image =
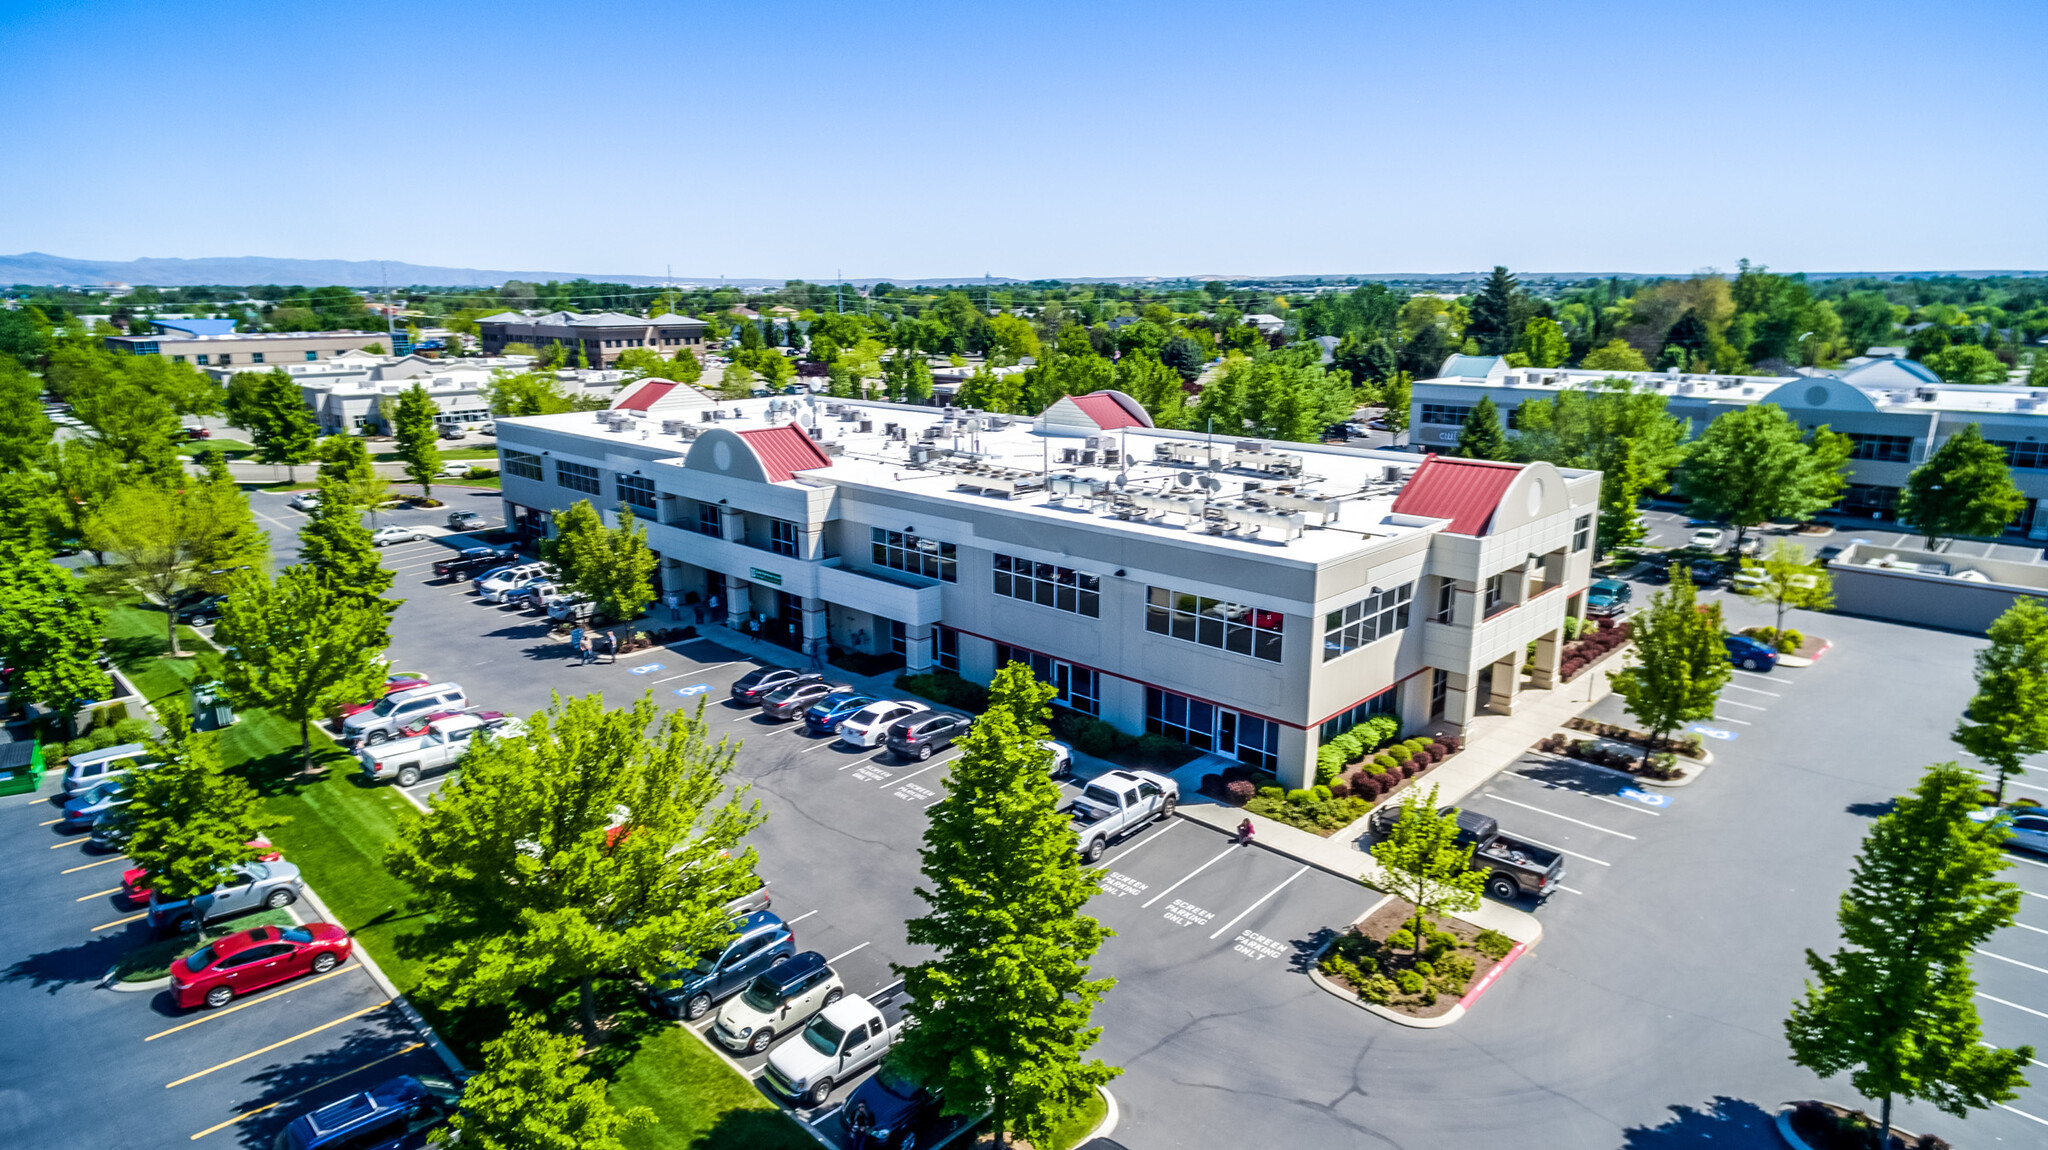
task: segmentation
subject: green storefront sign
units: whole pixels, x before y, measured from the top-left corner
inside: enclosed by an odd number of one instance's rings
[[[782,575],[758,568],[750,568],[750,578],[754,581],[780,587],[783,582]]]

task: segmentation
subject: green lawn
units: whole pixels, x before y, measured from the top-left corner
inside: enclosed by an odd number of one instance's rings
[[[501,489],[501,477],[497,476],[469,478],[458,480],[439,480],[435,482],[436,487]]]
[[[1099,1092],[1090,1096],[1086,1105],[1072,1114],[1055,1128],[1045,1150],[1069,1150],[1089,1135],[1105,1118],[1108,1106]]]
[[[460,448],[442,448],[439,453],[439,457],[443,462],[473,460],[496,459],[498,454],[496,448],[462,447]],[[395,451],[373,453],[372,460],[380,462],[402,462],[402,456]]]
[[[671,1026],[649,1036],[612,1082],[611,1095],[620,1106],[648,1106],[659,1121],[630,1133],[623,1141],[634,1150],[815,1150],[816,1144],[791,1118],[681,1026]]]
[[[219,450],[231,461],[241,460],[253,454],[254,446],[249,443],[231,439],[206,439],[181,442],[177,447],[178,453],[185,456],[195,456],[207,450]]]
[[[263,926],[287,927],[293,925],[288,910],[262,910],[254,915],[237,917],[227,922],[208,926],[199,939],[181,935],[157,940],[126,952],[116,964],[117,978],[123,982],[144,982],[168,976],[170,964],[178,958],[195,950],[201,945],[237,932]]]

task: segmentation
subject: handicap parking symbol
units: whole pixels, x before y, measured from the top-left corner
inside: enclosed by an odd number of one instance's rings
[[[1635,788],[1623,788],[1616,793],[1618,797],[1652,807],[1668,807],[1672,797],[1664,794],[1646,792]]]
[[[1692,732],[1720,740],[1733,740],[1739,737],[1737,733],[1700,724],[1694,724],[1687,729]]]
[[[709,691],[712,685],[708,683],[702,683],[675,689],[673,692],[676,696],[686,698]]]
[[[632,668],[631,673],[637,675],[646,675],[664,669],[664,664],[657,662],[645,664]]]

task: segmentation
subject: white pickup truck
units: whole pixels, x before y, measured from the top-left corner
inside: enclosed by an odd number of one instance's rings
[[[900,981],[872,998],[857,995],[844,997],[815,1015],[797,1038],[778,1045],[770,1052],[765,1078],[771,1086],[786,1097],[812,1107],[824,1105],[834,1086],[880,1060],[904,1030],[906,997]]]
[[[372,783],[395,778],[400,786],[411,787],[426,775],[442,772],[452,767],[469,748],[477,735],[486,731],[500,737],[513,737],[523,733],[523,725],[515,718],[497,723],[477,715],[458,714],[431,721],[425,733],[418,736],[388,741],[358,750],[364,776]]]
[[[1171,779],[1152,772],[1116,770],[1096,776],[1069,806],[1078,849],[1087,862],[1097,862],[1110,842],[1133,832],[1156,819],[1170,817],[1178,803],[1178,785]]]

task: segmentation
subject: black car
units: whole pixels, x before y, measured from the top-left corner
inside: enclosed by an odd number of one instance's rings
[[[839,1118],[848,1145],[856,1150],[912,1150],[921,1143],[918,1128],[937,1115],[942,1101],[939,1094],[920,1085],[904,1075],[893,1062],[885,1060],[877,1072],[857,1087],[840,1111]]]
[[[730,697],[735,701],[750,705],[759,705],[769,695],[783,688],[806,682],[823,682],[823,674],[814,672],[804,672],[783,668],[761,668],[741,676],[730,688]]]
[[[476,547],[464,549],[449,557],[436,561],[432,568],[435,578],[458,579],[472,576],[490,567],[501,564],[515,556],[516,552],[506,548]]]
[[[924,760],[948,746],[971,728],[972,718],[951,712],[924,711],[909,716],[891,725],[884,737],[883,744],[901,758]]]
[[[825,683],[821,680],[808,680],[787,685],[771,692],[763,698],[761,708],[763,714],[774,719],[786,720],[798,717],[812,704],[832,693],[845,689]]]
[[[1725,565],[1716,559],[1702,558],[1693,561],[1690,565],[1690,576],[1695,585],[1701,588],[1711,587],[1720,582],[1726,571]]]
[[[734,936],[723,945],[703,952],[692,966],[671,970],[648,985],[648,1003],[656,1012],[672,1018],[697,1019],[708,1013],[715,1003],[738,992],[780,960],[796,955],[795,932],[774,913],[759,911],[733,922]]]
[[[407,1150],[427,1145],[430,1131],[443,1124],[458,1107],[464,1083],[459,1080],[433,1075],[397,1077],[296,1118],[278,1134],[273,1144],[274,1150]]]
[[[218,621],[222,606],[228,597],[224,594],[189,593],[179,600],[175,615],[178,622],[189,625],[199,625]]]

